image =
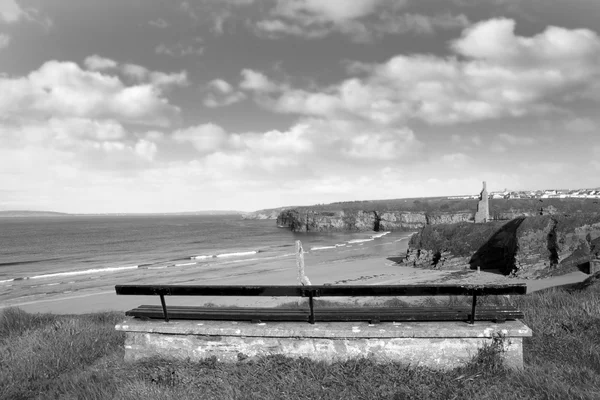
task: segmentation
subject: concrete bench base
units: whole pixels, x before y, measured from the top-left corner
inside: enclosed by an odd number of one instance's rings
[[[290,357],[307,357],[315,360],[329,362],[365,357],[381,362],[397,361],[414,366],[422,366],[439,369],[451,369],[465,364],[485,345],[500,343],[505,365],[514,368],[523,368],[522,339],[532,335],[531,330],[520,321],[510,321],[500,324],[489,322],[477,322],[473,325],[462,322],[415,322],[370,324],[347,322],[335,322],[311,324],[292,322],[274,322],[255,324],[248,322],[216,321],[181,321],[142,320],[130,318],[115,326],[117,330],[126,332],[125,359],[132,361],[157,356],[168,358],[199,360],[215,356],[219,361],[234,362],[243,359],[267,355],[280,354]]]

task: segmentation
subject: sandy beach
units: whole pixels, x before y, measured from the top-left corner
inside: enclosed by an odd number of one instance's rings
[[[195,266],[175,266],[159,269],[132,270],[103,275],[65,277],[18,281],[3,285],[0,295],[1,308],[14,306],[29,312],[47,312],[63,314],[77,314],[111,310],[125,311],[141,304],[159,304],[158,296],[117,296],[113,287],[118,284],[209,284],[214,285],[237,284],[243,285],[298,284],[296,263],[294,256],[252,264],[234,260],[226,267],[213,268],[209,265]],[[306,273],[313,285],[327,284],[339,285],[348,284],[407,284],[430,283],[526,283],[530,292],[554,286],[569,284],[585,280],[588,275],[579,272],[541,280],[520,280],[488,272],[480,272],[469,270],[447,271],[417,269],[398,265],[391,257],[398,254],[396,248],[390,257],[362,257],[358,248],[356,256],[348,260],[330,260],[326,253],[305,253]],[[269,305],[291,299],[255,298],[219,298],[205,297],[182,298],[168,298],[167,304],[189,305],[207,303],[249,305]]]

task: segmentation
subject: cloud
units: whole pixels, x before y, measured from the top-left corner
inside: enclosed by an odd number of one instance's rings
[[[257,92],[264,93],[280,91],[283,87],[268,79],[263,73],[249,69],[242,69],[241,74],[243,79],[240,83],[240,88]]]
[[[210,153],[219,150],[226,145],[228,139],[228,135],[222,127],[214,124],[205,124],[197,126],[191,127],[174,132],[173,139],[177,142],[190,142],[200,153]]]
[[[221,79],[216,79],[209,82],[207,86],[208,93],[205,97],[203,103],[206,106],[212,108],[226,106],[242,101],[247,97],[243,92],[235,90],[234,89],[231,84]]]
[[[121,67],[123,74],[137,81],[141,82],[145,80],[149,74],[150,71],[145,67],[135,64],[127,63]]]
[[[14,118],[35,119],[53,117],[71,117],[113,119],[123,122],[150,125],[168,126],[179,114],[179,108],[170,104],[163,94],[163,90],[170,85],[178,85],[186,81],[186,73],[168,74],[158,72],[150,74],[150,82],[127,86],[117,76],[95,71],[84,70],[72,62],[49,61],[26,76],[12,78],[0,76],[0,92],[4,93],[0,100],[0,113]]]
[[[250,84],[251,79],[246,79],[241,87],[260,93],[256,98],[259,104],[276,112],[336,118],[350,116],[383,124],[404,123],[412,119],[419,119],[432,124],[455,124],[506,117],[520,117],[528,115],[540,115],[561,110],[573,99],[589,95],[592,90],[589,83],[600,79],[600,38],[590,30],[550,27],[533,37],[522,37],[514,34],[514,21],[502,19],[491,19],[464,30],[460,38],[451,43],[451,50],[458,52],[457,56],[443,57],[419,54],[395,56],[383,63],[368,64],[352,63],[349,73],[355,75],[339,83],[324,87],[319,90],[286,87],[270,80],[262,74],[243,73],[248,78],[253,77],[257,83]],[[271,94],[267,97],[263,88],[268,88]]]
[[[58,159],[48,164],[49,167],[56,166],[64,170],[66,165],[81,170],[117,170],[122,169],[124,173],[128,170],[146,167],[155,157],[157,150],[156,145],[150,141],[136,136],[128,131],[119,123],[113,120],[93,120],[85,118],[52,118],[42,121],[29,121],[18,124],[5,123],[0,125],[0,137],[2,137],[5,149],[12,149],[12,160],[18,166],[29,169],[27,165],[36,166],[37,162],[28,164],[18,161],[20,150],[33,156],[42,154],[42,160],[55,155]]]
[[[87,57],[84,61],[84,64],[88,70],[102,70],[115,68],[118,64],[116,61],[96,55],[92,55]]]
[[[468,162],[471,161],[471,157],[463,153],[449,153],[441,156],[440,158],[441,162],[452,167],[463,166]]]
[[[27,14],[19,5],[15,0],[0,0],[0,20],[1,20],[7,23],[13,23],[18,21],[23,18],[27,18]]]
[[[592,132],[598,129],[598,125],[590,118],[574,118],[568,120],[564,122],[564,126],[568,133],[572,132],[583,133]]]
[[[264,179],[294,179],[293,176],[314,175],[325,175],[333,171],[343,174],[349,174],[351,170],[379,165],[391,161],[402,164],[411,162],[419,156],[423,146],[410,129],[404,128],[389,128],[341,120],[303,119],[285,131],[275,130],[264,132],[252,132],[232,133],[215,124],[203,124],[176,131],[172,136],[177,143],[190,143],[206,162],[216,162],[219,168],[241,178],[246,177],[254,179],[264,175]],[[349,168],[348,162],[354,165]]]
[[[23,8],[16,0],[0,0],[0,22],[9,23],[7,24],[17,23],[21,21],[29,21],[38,23],[46,28],[52,27],[53,23],[49,17],[43,16],[37,8],[31,7]]]
[[[128,63],[121,66],[122,73],[138,82],[149,82],[158,87],[165,88],[173,86],[181,86],[181,87],[189,85],[188,75],[186,71],[181,71],[177,73],[166,73],[158,71],[151,71],[140,65]]]
[[[493,62],[498,65],[506,65],[525,68],[535,66],[542,66],[548,63],[557,63],[563,66],[568,66],[575,62],[598,60],[598,55],[600,51],[600,44],[597,33],[587,29],[569,29],[552,26],[547,27],[543,32],[531,37],[521,37],[514,35],[515,21],[510,19],[501,18],[480,22],[463,31],[462,37],[454,42],[452,46],[457,53],[471,58]]]
[[[496,136],[499,141],[509,144],[513,146],[528,146],[533,145],[537,142],[535,138],[527,136],[522,135],[518,135],[520,136],[503,133]]]
[[[149,21],[148,24],[150,24],[152,26],[162,29],[169,27],[170,25],[168,22],[161,18],[157,18],[159,19]]]
[[[490,146],[490,151],[497,153],[503,153],[509,150],[509,148],[522,147],[526,147],[534,145],[540,142],[540,140],[529,136],[523,135],[515,135],[504,133],[496,135]]]
[[[9,35],[5,34],[0,34],[0,50],[4,49],[5,48],[10,44],[11,38]]]
[[[463,28],[469,24],[467,17],[461,14],[457,16],[446,13],[432,16],[403,12],[407,1],[369,0],[358,0],[350,2],[341,0],[327,1],[305,0],[279,0],[275,7],[270,10],[269,17],[254,22],[254,29],[258,35],[276,38],[285,35],[289,35],[311,39],[322,38],[336,32],[348,36],[356,42],[367,42],[388,34],[403,34],[409,32],[420,34],[431,34],[440,29]]]
[[[174,57],[184,57],[190,55],[201,55],[204,51],[204,47],[198,47],[191,45],[184,45],[179,43],[173,46],[168,46],[164,44],[160,44],[155,47],[155,53],[159,54],[168,55]]]

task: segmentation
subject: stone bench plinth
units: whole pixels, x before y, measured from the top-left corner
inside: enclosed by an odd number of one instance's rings
[[[200,360],[214,356],[221,362],[235,362],[242,359],[268,355],[280,354],[290,357],[307,357],[314,360],[330,362],[365,357],[381,362],[397,361],[414,366],[423,366],[438,369],[451,369],[465,364],[486,344],[501,343],[501,354],[507,366],[514,368],[523,368],[523,337],[532,336],[532,330],[520,321],[509,321],[499,324],[488,322],[477,322],[473,325],[463,322],[413,322],[369,324],[352,322],[320,322],[314,325],[294,322],[272,322],[256,324],[248,322],[183,320],[166,322],[158,320],[144,320],[130,318],[116,326],[117,330],[126,332],[125,359],[131,361],[157,356],[169,358]]]

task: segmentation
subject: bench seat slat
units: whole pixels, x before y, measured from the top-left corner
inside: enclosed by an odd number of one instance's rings
[[[470,315],[470,309],[457,307],[449,308],[413,307],[415,308],[374,308],[358,309],[336,308],[320,308],[315,311],[315,321],[367,321],[371,320],[390,321],[432,321],[467,320]],[[307,321],[309,317],[309,310],[277,308],[272,309],[258,308],[213,308],[186,306],[175,306],[167,308],[170,319],[247,320],[280,321]],[[474,320],[510,320],[523,318],[523,313],[511,307],[501,309],[495,306],[489,307],[484,306],[477,310]],[[164,317],[161,306],[151,306],[145,305],[129,311],[125,314],[131,316],[162,319]]]

